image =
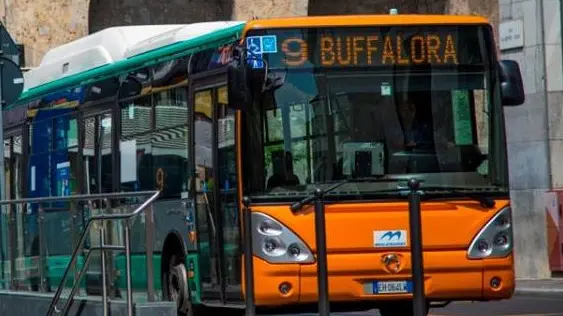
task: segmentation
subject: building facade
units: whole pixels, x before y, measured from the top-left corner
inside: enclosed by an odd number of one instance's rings
[[[500,0],[500,17],[499,34],[502,57],[517,60],[521,65],[527,101],[521,107],[505,108],[507,120],[508,148],[512,195],[514,203],[515,229],[517,236],[515,247],[517,268],[520,276],[532,278],[545,278],[563,270],[563,238],[560,233],[563,223],[561,209],[563,197],[558,191],[563,189],[563,166],[558,163],[563,153],[563,78],[561,28],[561,15],[562,5],[560,0]]]

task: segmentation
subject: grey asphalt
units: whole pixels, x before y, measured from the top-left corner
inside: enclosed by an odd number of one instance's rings
[[[432,309],[430,313],[433,316],[462,316],[471,316],[469,315],[487,316],[563,316],[563,293],[546,292],[542,293],[516,294],[513,299],[495,302],[463,302],[452,304],[446,308],[436,309]]]
[[[444,308],[439,308],[431,309],[429,316],[563,316],[563,294],[555,292],[544,293],[516,294],[512,299],[508,300],[493,302],[463,302],[453,303]],[[331,316],[380,316],[377,310],[367,312],[345,313],[331,313]],[[313,316],[319,314],[300,314],[300,316]]]

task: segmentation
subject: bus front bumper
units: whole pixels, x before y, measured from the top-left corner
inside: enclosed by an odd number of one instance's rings
[[[515,281],[512,256],[498,259],[468,260],[465,251],[435,251],[424,253],[425,293],[429,301],[492,300],[508,299],[513,295],[515,288]],[[399,252],[403,266],[398,272],[392,272],[381,262],[382,253],[356,254],[329,254],[327,259],[329,272],[329,297],[331,302],[385,301],[412,298],[412,294],[373,294],[374,281],[404,281],[410,278],[410,252]],[[317,277],[317,264],[271,264],[254,257],[255,296],[256,306],[271,307],[285,305],[314,303],[318,302]],[[497,283],[496,287],[490,283]]]

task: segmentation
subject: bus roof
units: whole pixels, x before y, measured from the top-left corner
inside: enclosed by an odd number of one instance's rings
[[[445,25],[476,24],[489,24],[489,22],[485,17],[470,15],[433,15],[399,14],[397,15],[346,15],[324,16],[291,17],[271,19],[260,19],[249,21],[246,25],[244,33],[254,29],[279,28],[312,27],[327,27],[350,26],[368,26],[391,25],[418,25],[441,24]]]
[[[106,29],[76,40],[51,49],[44,56],[39,66],[24,74],[24,91],[42,85],[42,84],[108,64],[124,59],[126,54],[130,47],[149,38],[182,26],[176,25],[152,25],[150,26],[134,26],[114,27]]]
[[[125,71],[158,62],[166,61],[165,56],[172,57],[179,54],[186,54],[231,42],[239,38],[245,22],[241,21],[223,21],[219,22],[206,22],[182,25],[133,26],[109,28],[52,49],[46,53],[40,65],[24,74],[24,91],[18,101],[6,109],[8,109],[38,97],[44,94],[79,85],[94,82]]]

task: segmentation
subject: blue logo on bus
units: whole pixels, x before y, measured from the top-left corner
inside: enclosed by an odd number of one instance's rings
[[[397,231],[391,232],[393,231],[390,231],[386,233],[380,238],[383,239],[388,238],[386,239],[390,240],[396,237],[398,239],[402,238],[401,237],[401,231]]]
[[[407,230],[388,230],[384,231],[374,231],[374,247],[403,247],[407,246]]]

